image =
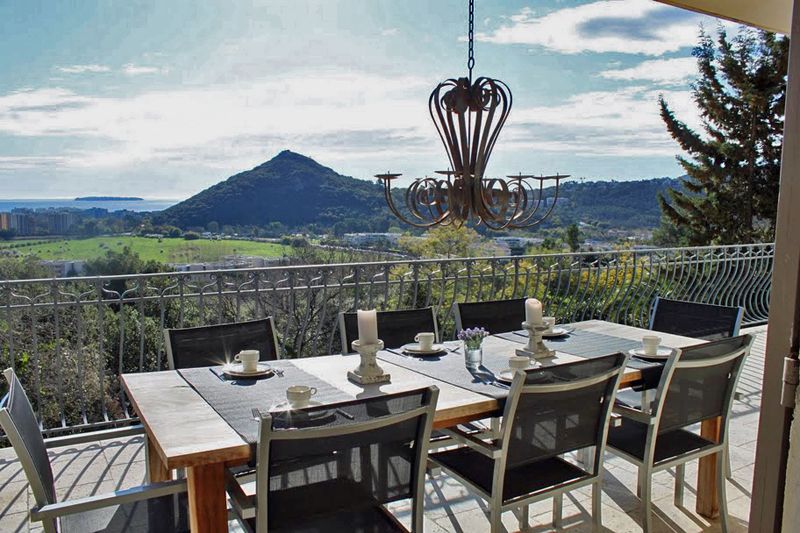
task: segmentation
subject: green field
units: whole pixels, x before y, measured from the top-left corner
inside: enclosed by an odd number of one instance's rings
[[[117,237],[98,237],[86,239],[60,240],[52,242],[45,242],[29,240],[20,240],[0,243],[0,250],[11,248],[21,255],[35,255],[44,260],[57,259],[87,260],[103,256],[110,250],[121,251],[126,245],[136,252],[145,260],[154,260],[167,263],[214,262],[225,256],[236,255],[271,257],[279,257],[289,252],[289,247],[278,244],[236,240],[185,240],[181,238],[152,238],[125,236]]]

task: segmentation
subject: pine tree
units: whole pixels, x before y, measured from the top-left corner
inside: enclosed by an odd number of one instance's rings
[[[661,115],[670,133],[686,154],[676,157],[688,176],[681,180],[685,190],[670,190],[668,199],[660,194],[659,201],[666,218],[685,233],[692,245],[746,243],[773,239],[776,215],[785,102],[788,53],[788,39],[767,32],[745,31],[731,40],[720,29],[716,44],[706,32],[701,32],[700,43],[693,52],[699,68],[699,78],[693,85],[693,98],[701,113],[704,135],[694,131],[676,117],[662,96],[659,100]]]

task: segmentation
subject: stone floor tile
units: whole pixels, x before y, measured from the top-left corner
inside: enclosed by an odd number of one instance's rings
[[[0,517],[4,517],[7,514],[24,513],[29,510],[28,501],[28,484],[24,481],[7,482],[0,490]]]
[[[0,533],[4,533],[29,532],[29,524],[28,511],[24,512],[18,512],[0,515]]]
[[[146,463],[143,461],[136,461],[126,464],[116,464],[109,467],[110,479],[114,482],[116,491],[145,484],[146,482]]]
[[[110,480],[99,480],[93,483],[87,483],[78,485],[56,486],[57,499],[60,501],[81,498],[93,495],[113,492],[115,489],[114,481]]]
[[[79,485],[96,482],[96,481],[108,478],[110,474],[108,465],[102,453],[98,455],[76,456],[73,461],[65,460],[55,463],[51,463],[52,472],[57,487],[63,487],[69,485]]]
[[[112,465],[125,464],[134,461],[145,461],[145,441],[144,436],[139,435],[122,439],[116,439],[103,441],[103,449],[107,462]]]

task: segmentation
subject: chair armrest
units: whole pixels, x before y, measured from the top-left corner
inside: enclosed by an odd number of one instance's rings
[[[655,418],[646,413],[645,413],[640,410],[617,404],[613,406],[612,413],[619,415],[623,418],[628,418],[649,425],[655,423]]]
[[[458,442],[465,445],[486,456],[493,459],[501,457],[502,449],[490,443],[484,441],[476,437],[457,428],[448,428],[439,430],[451,437]]]
[[[51,504],[31,509],[31,519],[38,521],[56,518],[67,515],[89,511],[97,509],[176,494],[187,491],[187,484],[185,479],[169,481],[139,486],[128,489]]]

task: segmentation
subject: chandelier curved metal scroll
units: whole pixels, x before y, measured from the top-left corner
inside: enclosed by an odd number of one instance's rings
[[[388,172],[374,176],[383,183],[386,202],[394,215],[407,224],[421,228],[451,224],[459,226],[471,221],[476,225],[482,224],[493,230],[526,228],[539,224],[551,214],[558,198],[560,181],[569,175],[535,176],[521,173],[504,179],[486,177],[485,172],[494,146],[511,110],[512,96],[509,87],[502,81],[487,77],[479,77],[473,81],[472,71],[474,66],[474,0],[469,0],[468,47],[468,77],[446,79],[435,88],[429,97],[429,112],[447,153],[451,170],[435,172],[442,177],[417,179],[406,190],[403,200],[406,215],[395,205],[391,185],[401,174]],[[544,199],[545,183],[554,182],[554,193],[551,199]]]

